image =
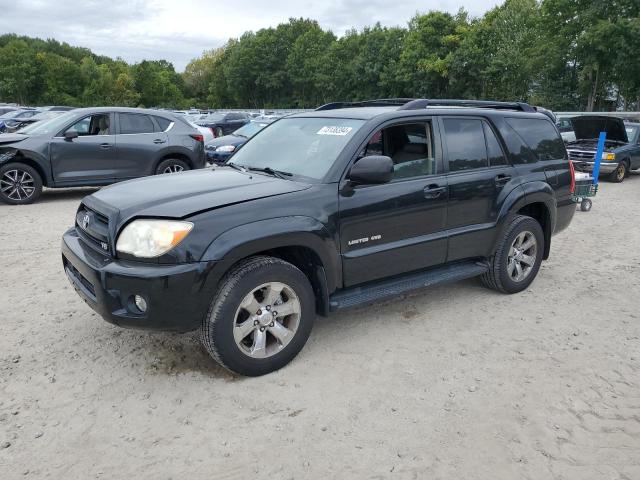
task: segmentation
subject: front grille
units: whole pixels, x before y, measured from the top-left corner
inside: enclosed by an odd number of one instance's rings
[[[586,150],[568,150],[569,159],[577,161],[593,161],[595,158],[595,152]]]
[[[88,244],[93,246],[105,253],[109,253],[109,222],[106,216],[82,204],[76,215],[76,228],[80,235]]]

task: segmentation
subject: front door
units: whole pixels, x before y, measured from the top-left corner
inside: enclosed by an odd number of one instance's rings
[[[391,182],[383,185],[368,185],[352,186],[345,179],[340,186],[339,201],[340,205],[339,226],[344,285],[350,286],[377,279],[429,267],[444,262],[447,248],[445,229],[447,194],[446,178],[441,171],[441,156],[434,141],[434,132],[431,121],[426,121],[390,125],[378,131],[373,135],[360,155],[387,155],[394,160],[394,175]]]
[[[448,200],[446,228],[449,234],[449,244],[447,261],[486,256],[494,241],[495,227],[499,211],[505,196],[514,188],[518,181],[513,168],[508,162],[501,145],[493,129],[487,121],[479,118],[461,117],[446,117],[441,120],[445,155],[445,164],[448,168],[449,202]]]
[[[74,131],[78,133],[78,137],[73,139],[66,139],[63,132],[58,136],[52,138],[50,144],[50,154],[54,179],[57,185],[95,185],[111,183],[115,178],[114,170],[116,139],[113,129],[113,115],[109,113],[101,113],[86,116],[69,127],[64,131]]]

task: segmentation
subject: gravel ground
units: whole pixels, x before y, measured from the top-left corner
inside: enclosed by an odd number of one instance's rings
[[[318,320],[307,346],[289,366],[274,374],[252,379],[233,376],[214,364],[193,336],[122,330],[104,322],[77,297],[61,269],[59,237],[72,222],[78,201],[91,190],[47,192],[38,204],[24,207],[0,206],[0,479],[29,478],[83,479],[94,478],[211,479],[286,478],[575,479],[640,479],[640,262],[640,230],[636,208],[640,205],[640,174],[619,185],[604,183],[590,213],[577,212],[570,229],[554,238],[551,257],[528,292],[507,297],[484,289],[474,280],[429,290],[420,294]]]

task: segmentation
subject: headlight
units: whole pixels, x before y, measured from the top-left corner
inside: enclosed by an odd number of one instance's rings
[[[212,145],[207,145],[205,146],[206,150],[213,151],[217,150],[216,149],[216,146]]]
[[[143,258],[150,258],[157,257],[169,251],[181,242],[193,228],[193,223],[181,221],[161,220],[135,220],[126,226],[120,234],[116,243],[116,250],[122,253],[126,253]]]
[[[232,145],[225,145],[217,148],[216,151],[221,152],[231,152],[235,151],[236,147]]]
[[[602,160],[607,161],[615,161],[615,153],[608,152],[604,152],[606,153],[603,153]]]

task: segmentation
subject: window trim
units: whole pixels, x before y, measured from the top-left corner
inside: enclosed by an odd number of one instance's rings
[[[114,117],[113,112],[95,112],[91,113],[78,117],[64,127],[56,134],[51,138],[65,138],[64,133],[72,126],[86,118],[98,115],[109,115],[110,131],[114,121]],[[106,135],[88,135],[78,136],[78,138],[93,137],[106,137],[115,135],[116,134],[111,132]]]
[[[432,147],[434,151],[434,163],[436,167],[436,173],[412,177],[393,179],[387,183],[380,185],[355,185],[356,189],[362,188],[381,187],[385,185],[434,178],[443,176],[446,172],[443,171],[443,156],[441,134],[440,136],[441,129],[436,117],[438,116],[426,116],[406,117],[401,119],[395,118],[373,126],[366,135],[364,140],[359,144],[343,172],[340,178],[340,184],[348,181],[347,177],[348,173],[355,162],[359,157],[360,152],[365,148],[369,141],[376,132],[380,130],[395,126],[420,123],[431,123],[431,131]]]
[[[486,171],[495,169],[499,169],[512,166],[511,160],[509,156],[505,154],[505,149],[501,137],[496,133],[497,129],[493,127],[492,123],[487,117],[472,115],[443,115],[438,117],[438,122],[441,123],[441,140],[443,151],[444,174],[449,175],[467,174],[480,171]],[[487,123],[493,132],[497,139],[503,154],[503,155],[507,161],[507,164],[491,166],[488,152],[486,135],[484,133],[484,128],[482,132],[485,146],[485,150],[487,157],[487,165],[483,167],[452,171],[449,168],[449,155],[448,146],[446,139],[444,124],[444,120],[449,118],[457,119],[461,118],[466,119],[478,120],[482,123]]]

